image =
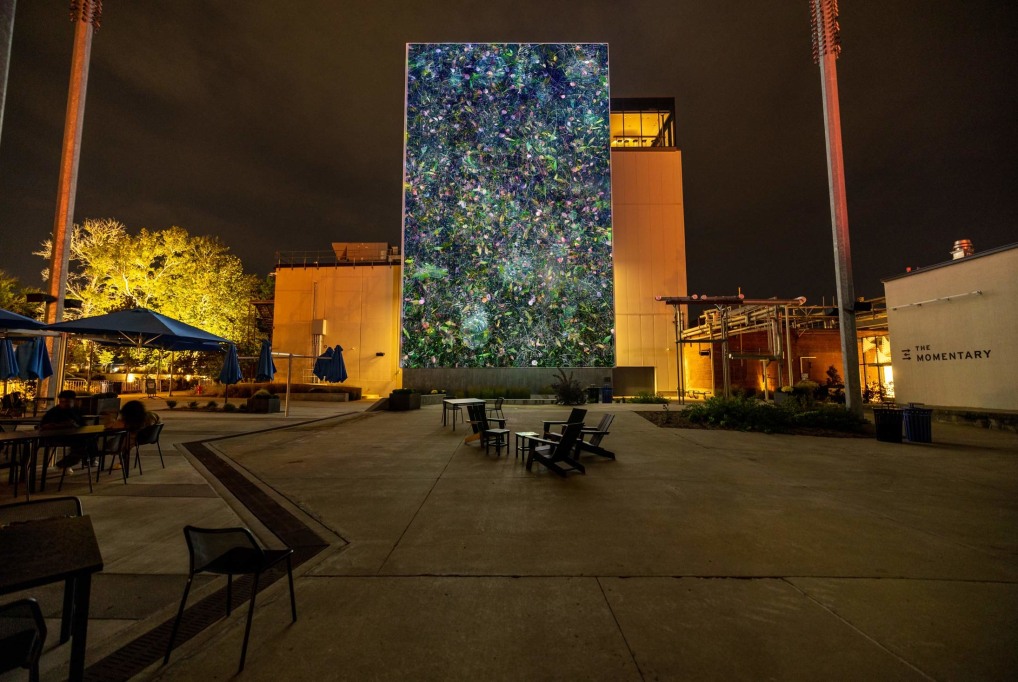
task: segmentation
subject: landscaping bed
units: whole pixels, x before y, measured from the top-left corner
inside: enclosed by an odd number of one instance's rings
[[[873,437],[876,433],[873,425],[849,413],[843,406],[829,403],[802,402],[791,400],[781,405],[774,405],[749,398],[735,397],[731,398],[713,397],[703,403],[689,406],[680,410],[637,411],[638,414],[660,427],[675,428],[734,430],[830,437]]]

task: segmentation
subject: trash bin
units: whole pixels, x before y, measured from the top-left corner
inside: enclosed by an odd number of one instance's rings
[[[880,408],[874,408],[873,412],[876,429],[876,436],[878,441],[898,443],[902,443],[902,410],[895,407],[884,407]]]
[[[613,395],[613,390],[610,385],[606,385],[601,388],[601,403],[612,403]]]
[[[108,381],[108,392],[112,393],[115,395],[120,395],[123,391],[123,383],[119,381]]]
[[[932,442],[932,409],[921,407],[914,403],[909,403],[908,407],[902,410],[903,414],[905,437],[908,441],[915,443],[928,443]]]
[[[600,388],[595,385],[590,385],[586,390],[586,399],[588,403],[598,403],[600,396]]]

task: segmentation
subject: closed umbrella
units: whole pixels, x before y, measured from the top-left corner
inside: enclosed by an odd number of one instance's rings
[[[348,376],[342,352],[343,348],[338,344],[334,347],[332,356],[328,364],[325,380],[333,383],[337,382],[341,383],[345,381]]]
[[[318,378],[322,380],[327,380],[328,370],[333,355],[333,351],[331,347],[328,347],[316,360],[313,367],[313,374]]]
[[[219,376],[219,381],[226,385],[225,402],[228,403],[228,391],[229,385],[238,383],[242,377],[236,345],[231,342],[227,348],[223,366]]]
[[[54,374],[44,340],[39,336],[20,345],[16,353],[16,360],[19,366],[18,377],[24,380],[44,379]]]
[[[0,339],[0,379],[6,381],[17,376],[19,372],[19,367],[12,343],[9,338]]]
[[[261,349],[258,361],[256,373],[256,381],[261,382],[271,382],[276,372],[276,368],[273,361],[271,351],[271,346],[268,340],[261,341]]]

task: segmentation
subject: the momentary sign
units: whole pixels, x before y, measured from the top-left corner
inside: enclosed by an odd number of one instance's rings
[[[614,328],[608,66],[606,44],[410,44],[407,50],[401,365],[409,368],[612,366],[614,362]]]

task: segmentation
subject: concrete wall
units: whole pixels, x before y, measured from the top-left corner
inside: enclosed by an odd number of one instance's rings
[[[612,150],[613,238],[615,283],[616,335],[616,365],[620,367],[635,366],[654,366],[657,391],[674,393],[677,389],[677,375],[672,308],[653,299],[659,295],[675,296],[687,294],[681,159],[681,151],[673,149],[660,151]]]
[[[917,402],[948,407],[1018,410],[1018,244],[968,257],[885,281],[890,339],[893,344],[893,369],[896,399],[898,403]]]
[[[273,351],[313,355],[312,320],[325,320],[326,331],[320,347],[342,345],[349,377],[346,384],[361,387],[365,395],[386,395],[401,382],[398,361],[398,302],[400,269],[398,265],[334,266],[299,268],[277,268],[276,273]],[[311,360],[294,361],[294,381],[310,381]],[[276,363],[284,378],[286,373],[286,360]]]

